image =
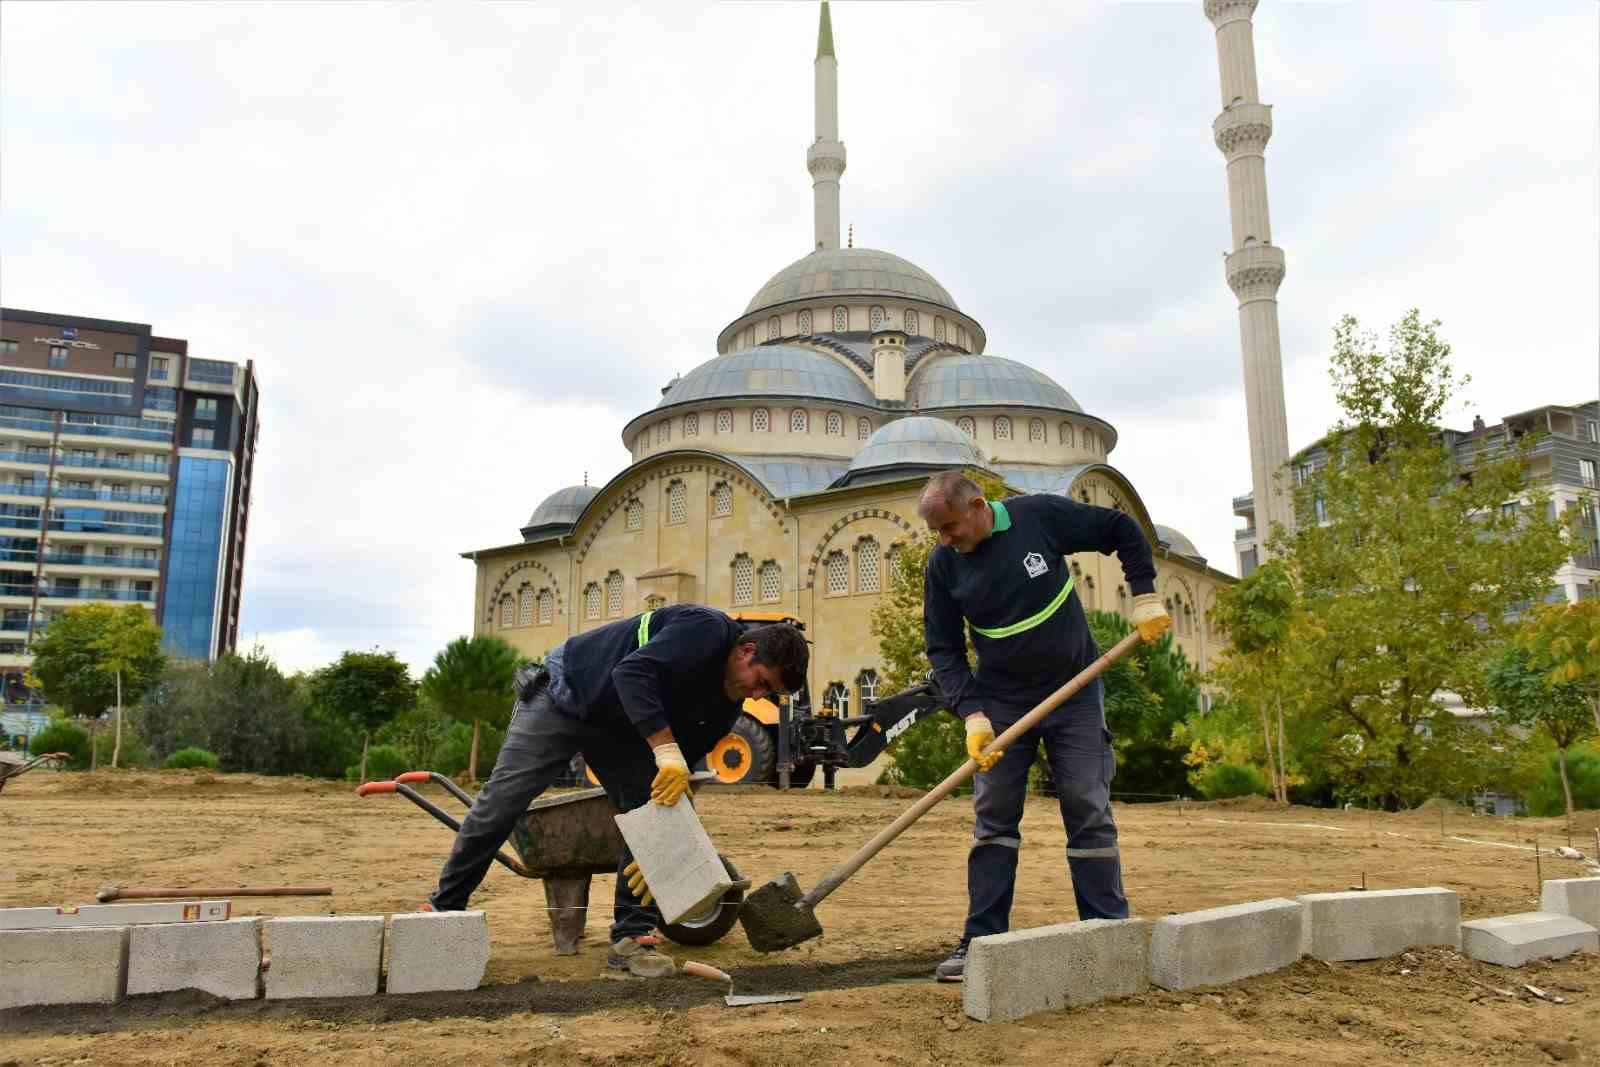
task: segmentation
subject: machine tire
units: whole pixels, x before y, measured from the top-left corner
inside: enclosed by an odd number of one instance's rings
[[[728,735],[718,741],[706,758],[707,767],[723,784],[758,784],[775,780],[776,757],[774,740],[766,727],[748,714],[741,714]]]
[[[795,764],[791,769],[790,776],[790,788],[795,789],[805,789],[809,787],[815,776],[817,769],[817,764],[813,763]]]
[[[736,887],[727,891],[718,903],[715,909],[700,919],[664,925],[661,930],[662,934],[676,944],[697,947],[713,944],[729,932],[737,922],[740,908],[744,895],[744,889]],[[730,860],[718,854],[731,880],[739,881],[742,877]]]

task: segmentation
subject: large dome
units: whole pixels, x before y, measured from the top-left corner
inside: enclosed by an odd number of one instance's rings
[[[797,397],[869,405],[876,404],[871,388],[836,358],[811,349],[782,345],[765,345],[715,357],[678,379],[667,388],[658,407],[711,400],[774,396]]]
[[[907,405],[917,409],[1019,405],[1080,413],[1084,410],[1063,387],[1041,372],[1017,361],[981,354],[938,354],[918,364],[907,385]]]
[[[775,275],[757,292],[745,311],[746,316],[766,308],[800,299],[860,295],[899,296],[933,303],[959,311],[958,306],[945,288],[927,272],[906,260],[886,252],[864,248],[819,249],[789,265]]]
[[[600,491],[599,486],[577,485],[559,489],[545,498],[537,507],[523,528],[525,532],[543,527],[570,526],[575,523],[585,507]]]
[[[983,454],[966,434],[948,421],[926,416],[908,416],[891,422],[874,432],[852,461],[839,484],[846,485],[871,473],[891,469],[910,472],[934,469],[984,465]]]

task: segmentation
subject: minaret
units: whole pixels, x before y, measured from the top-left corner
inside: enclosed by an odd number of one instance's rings
[[[814,63],[815,95],[815,138],[807,152],[807,168],[813,178],[815,249],[837,249],[840,245],[840,201],[839,180],[846,166],[845,146],[838,140],[838,107],[837,70],[828,0],[822,0],[817,53]]]
[[[1266,541],[1275,523],[1294,528],[1293,501],[1276,480],[1289,458],[1276,294],[1286,271],[1283,251],[1272,244],[1263,153],[1271,134],[1271,108],[1259,102],[1251,18],[1259,0],[1204,0],[1205,16],[1215,25],[1223,109],[1213,124],[1214,140],[1226,159],[1233,251],[1225,256],[1225,276],[1238,300],[1259,560],[1266,558]]]

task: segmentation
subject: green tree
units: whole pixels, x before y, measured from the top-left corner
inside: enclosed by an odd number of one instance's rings
[[[1281,803],[1288,803],[1288,758],[1283,703],[1292,675],[1285,669],[1290,635],[1299,615],[1298,597],[1290,570],[1281,560],[1267,562],[1236,585],[1219,591],[1212,618],[1229,639],[1214,671],[1213,678],[1239,703],[1254,708],[1261,722],[1265,755],[1274,796]],[[1276,722],[1276,743],[1274,742],[1273,718]]]
[[[1443,706],[1441,694],[1454,691],[1472,703],[1481,703],[1484,657],[1502,642],[1506,616],[1542,597],[1567,551],[1561,523],[1547,513],[1547,493],[1527,478],[1526,445],[1482,437],[1474,462],[1463,467],[1439,429],[1442,414],[1459,386],[1436,323],[1423,323],[1414,310],[1393,327],[1386,351],[1349,316],[1336,328],[1331,374],[1343,417],[1325,441],[1329,461],[1296,489],[1297,531],[1276,530],[1270,542],[1273,554],[1285,561],[1300,590],[1306,625],[1297,635],[1293,666],[1306,713],[1324,720],[1333,736],[1342,738],[1345,788],[1408,803],[1470,787],[1484,772],[1472,762],[1485,748],[1480,732],[1462,727]]]
[[[223,771],[283,774],[304,770],[306,751],[305,695],[296,679],[283,675],[262,647],[256,646],[245,655],[225,654],[213,662],[174,660],[132,712],[136,727],[159,759],[186,746],[199,746],[216,754]]]
[[[60,752],[70,755],[65,765],[69,770],[87,770],[90,760],[90,735],[84,728],[64,719],[55,719],[31,739],[28,750],[31,756]]]
[[[413,708],[404,712],[375,732],[374,743],[389,745],[404,753],[412,769],[434,769],[435,756],[452,728],[453,720],[424,695],[419,693],[419,699]],[[467,764],[463,758],[462,767]]]
[[[1139,644],[1132,653],[1102,672],[1106,722],[1113,734],[1118,758],[1117,785],[1122,792],[1175,795],[1186,791],[1185,743],[1175,737],[1175,730],[1198,709],[1200,693],[1199,678],[1181,649],[1174,644],[1170,632],[1152,645]],[[1131,623],[1119,614],[1092,610],[1087,617],[1096,643],[1102,650],[1109,649],[1133,630]]]
[[[427,700],[459,721],[472,724],[473,737],[467,772],[469,779],[477,780],[478,743],[481,727],[485,722],[503,728],[509,720],[514,697],[513,687],[516,671],[526,660],[510,645],[498,637],[482,635],[454,639],[438,655],[422,679],[421,692]]]
[[[148,610],[140,605],[88,604],[63,611],[31,645],[34,660],[30,673],[51,701],[67,709],[71,714],[96,721],[108,706],[116,708],[116,727],[120,739],[123,697],[135,698],[160,676],[166,660],[160,649],[161,631]],[[120,753],[120,742],[113,752],[113,767]]]
[[[1600,809],[1600,752],[1585,748],[1578,748],[1571,752],[1566,769],[1559,768],[1555,753],[1549,754],[1542,769],[1544,773],[1534,784],[1527,794],[1528,811],[1534,816],[1547,817],[1559,814],[1575,803],[1578,809]]]
[[[345,651],[337,662],[316,672],[309,682],[309,698],[325,712],[345,718],[362,737],[361,781],[366,782],[366,754],[374,730],[415,705],[418,684],[411,678],[408,666],[392,652],[375,650],[370,652]],[[344,771],[342,763],[334,777]]]
[[[1530,653],[1530,663],[1538,669],[1545,670],[1552,685],[1565,687],[1578,694],[1590,704],[1596,731],[1600,733],[1600,599],[1571,604],[1547,605],[1537,610],[1531,624],[1522,628],[1518,635],[1518,643]]]
[[[1574,808],[1573,791],[1568,772],[1568,754],[1570,749],[1596,734],[1589,704],[1581,690],[1570,684],[1552,684],[1550,673],[1520,642],[1503,647],[1489,662],[1486,673],[1486,687],[1505,726],[1539,729],[1555,744],[1558,769],[1563,793],[1569,839]],[[1538,624],[1531,621],[1523,625],[1530,629]]]

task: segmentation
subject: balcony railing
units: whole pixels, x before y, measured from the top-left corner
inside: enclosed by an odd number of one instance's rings
[[[141,461],[107,457],[90,457],[62,456],[56,461],[59,466],[111,469],[152,473],[170,473],[170,464],[165,462]]]
[[[103,590],[91,587],[66,588],[56,587],[40,587],[40,598],[53,599],[107,600],[118,601],[150,602],[155,599],[154,591],[118,590]]]
[[[165,504],[165,496],[159,494],[103,489],[88,489],[76,487],[64,486],[56,488],[52,495],[57,498],[70,499],[82,499],[153,504]],[[0,483],[0,490],[5,488]]]
[[[1254,541],[1257,537],[1257,529],[1253,527],[1249,527],[1235,531],[1235,542]]]
[[[0,450],[0,461],[22,462],[47,466],[50,462],[50,456],[48,452],[35,452],[8,450]]]
[[[158,570],[161,562],[157,559],[140,558],[99,554],[55,553],[46,553],[44,559],[45,563],[80,566],[117,567]]]
[[[52,421],[45,419],[36,419],[7,415],[0,415],[0,426],[47,432],[53,432],[54,426]]]
[[[45,496],[46,485],[39,483],[0,482],[0,494],[28,496]]]
[[[64,423],[61,428],[62,434],[112,437],[163,442],[171,442],[174,431],[129,427],[125,427],[83,423]],[[47,423],[41,426],[45,429],[52,429]]]

